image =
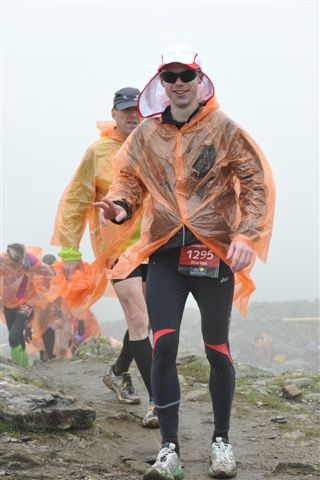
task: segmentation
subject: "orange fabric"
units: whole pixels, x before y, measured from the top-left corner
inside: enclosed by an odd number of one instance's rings
[[[86,309],[82,310],[77,311],[77,319],[82,320],[84,321],[85,327],[84,338],[86,339],[93,336],[101,336],[102,334],[100,326],[96,316],[95,315],[90,309]]]
[[[138,126],[123,145],[114,160],[116,176],[106,197],[112,200],[124,199],[132,210],[132,218],[113,231],[106,228],[109,243],[94,264],[94,268],[101,269],[110,254],[127,237],[129,229],[141,213],[142,206],[145,201],[141,238],[123,254],[114,269],[107,272],[109,277],[124,278],[177,232],[184,225],[191,230],[196,237],[230,266],[230,261],[226,257],[231,241],[239,235],[253,246],[255,255],[266,261],[272,231],[275,197],[275,190],[271,170],[261,150],[247,133],[218,109],[218,105],[214,97],[186,124],[179,130],[173,125],[163,125],[160,118],[147,119]],[[250,275],[255,259],[251,265],[235,275],[235,288],[234,301],[242,314],[246,314],[248,301],[255,287]],[[203,177],[197,177],[195,166],[204,147],[213,145],[216,153],[215,160]],[[206,162],[205,155],[200,161]]]
[[[62,297],[67,307],[71,309],[83,305],[88,296],[93,293],[96,286],[95,281],[92,274],[92,270],[89,264],[83,261],[84,272],[83,270],[76,270],[69,281],[66,279],[62,269],[63,261],[54,263],[53,267],[56,272],[56,274],[51,283],[48,297],[50,301],[54,301],[57,297]]]
[[[41,306],[47,302],[47,294],[51,279],[53,274],[49,266],[43,263],[40,259],[43,250],[39,247],[26,247],[25,265],[18,266],[13,263],[8,256],[6,251],[0,255],[0,288],[2,300],[2,304],[9,308],[16,308],[28,302],[33,307]]]

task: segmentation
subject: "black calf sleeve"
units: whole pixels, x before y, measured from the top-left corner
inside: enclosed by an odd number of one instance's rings
[[[144,338],[146,339],[134,341],[129,341],[130,346],[133,357],[136,363],[144,383],[147,389],[149,396],[149,400],[152,400],[151,381],[151,374],[152,352],[152,348],[149,337]]]
[[[127,329],[126,331],[123,340],[123,345],[121,351],[117,360],[116,361],[115,365],[113,366],[113,370],[115,375],[120,375],[124,372],[128,372],[133,359],[133,357],[130,346],[129,337],[129,333]]]
[[[210,369],[209,388],[212,401],[214,416],[214,425],[213,442],[218,436],[228,439],[228,435],[230,423],[231,410],[235,386],[235,371],[229,357],[224,354],[209,348],[206,348],[207,357],[210,363]]]

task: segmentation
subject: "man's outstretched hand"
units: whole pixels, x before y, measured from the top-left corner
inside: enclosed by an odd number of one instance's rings
[[[100,223],[104,226],[106,225],[106,220],[115,220],[120,223],[122,220],[126,219],[128,215],[125,209],[122,207],[113,203],[113,202],[107,199],[103,199],[102,201],[93,203],[94,206],[100,208],[101,210],[99,214]]]

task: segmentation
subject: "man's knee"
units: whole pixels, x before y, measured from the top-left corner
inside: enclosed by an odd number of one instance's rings
[[[156,356],[160,356],[163,358],[169,358],[171,359],[176,357],[178,348],[179,338],[178,331],[173,331],[175,332],[166,333],[160,336],[156,341],[154,345],[154,351]]]
[[[211,366],[215,368],[223,368],[230,367],[230,365],[234,365],[230,354],[228,350],[226,353],[224,353],[216,350],[212,348],[210,348],[206,346],[205,348],[206,356]]]

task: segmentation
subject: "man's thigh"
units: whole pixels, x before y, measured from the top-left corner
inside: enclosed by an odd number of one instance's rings
[[[153,262],[151,261],[148,268],[147,285],[147,302],[149,317],[153,332],[167,328],[179,329],[187,297],[189,292],[186,280],[177,270],[177,265],[173,265],[165,262],[157,261]]]
[[[190,278],[190,289],[198,305],[201,315],[201,322],[202,334],[205,342],[212,344],[221,344],[228,341],[229,326],[231,313],[234,289],[234,275],[225,263],[221,261],[220,266],[219,274],[218,278],[200,277],[194,277]]]

